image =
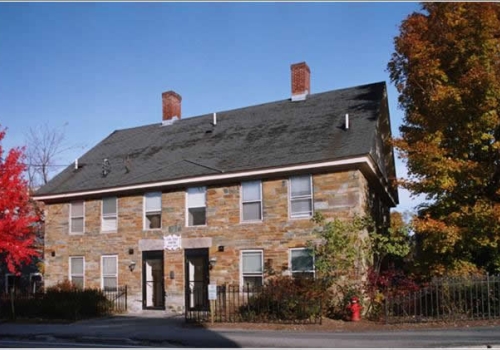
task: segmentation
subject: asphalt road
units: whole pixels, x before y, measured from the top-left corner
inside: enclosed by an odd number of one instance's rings
[[[40,341],[20,340],[12,339],[10,340],[6,339],[2,339],[0,342],[0,348],[116,348],[117,346],[113,345],[98,343],[79,343],[75,342],[55,341]],[[130,346],[118,346],[120,347],[132,347]]]
[[[208,329],[201,327],[186,327],[182,318],[116,316],[103,319],[88,320],[69,324],[28,324],[4,323],[0,324],[0,347],[21,347],[22,345],[32,347],[87,347],[133,347],[137,346],[184,347],[258,347],[307,348],[312,347],[345,348],[356,347],[375,348],[428,347],[432,348],[455,347],[500,347],[500,326],[486,327],[404,331],[398,330],[391,331],[349,332],[345,331],[333,332],[271,331],[262,330]]]
[[[307,348],[311,347],[348,348],[354,347],[371,348],[393,348],[416,347],[434,348],[451,347],[500,347],[500,328],[483,328],[452,330],[430,330],[408,331],[343,333],[337,332],[332,333],[304,332],[273,332],[231,331],[217,332],[222,336],[243,347],[292,347]]]

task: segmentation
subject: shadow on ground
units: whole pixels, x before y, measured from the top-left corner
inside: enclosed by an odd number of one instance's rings
[[[29,337],[45,335],[57,338],[72,339],[80,341],[84,339],[91,339],[95,342],[100,340],[107,343],[111,340],[117,345],[122,341],[124,345],[136,343],[146,346],[157,346],[212,347],[241,347],[237,343],[211,330],[199,325],[191,324],[186,324],[183,316],[152,316],[130,315],[120,315],[110,317],[78,321],[70,324],[39,323],[33,324],[6,322],[0,327],[0,337]]]

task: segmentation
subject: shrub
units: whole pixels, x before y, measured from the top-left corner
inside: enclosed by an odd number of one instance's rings
[[[103,292],[97,289],[80,289],[67,280],[45,290],[45,294],[33,295],[16,296],[15,303],[15,311],[17,317],[36,318],[75,320],[85,318],[104,316],[110,314],[113,306],[112,302],[107,299]],[[3,307],[2,309],[8,311],[10,316],[10,308]]]
[[[276,277],[266,282],[262,288],[251,291],[254,295],[250,297],[247,304],[240,307],[239,313],[243,320],[248,321],[297,321],[321,316],[321,302],[326,292],[321,282],[305,278]]]
[[[395,268],[392,266],[387,269],[379,273],[373,269],[369,270],[367,283],[366,284],[366,291],[370,300],[370,305],[368,311],[368,317],[372,319],[379,320],[382,315],[384,299],[388,297],[392,298],[405,295],[410,292],[417,291],[420,287],[418,283],[413,279],[405,274],[403,270]]]

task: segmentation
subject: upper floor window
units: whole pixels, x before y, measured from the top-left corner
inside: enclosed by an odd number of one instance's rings
[[[299,277],[314,278],[315,269],[314,268],[314,257],[311,250],[307,248],[296,248],[290,250],[290,264],[291,272],[293,277]]]
[[[84,287],[84,277],[85,261],[84,257],[70,257],[69,260],[70,267],[69,270],[69,278],[72,283],[76,286],[83,289]]]
[[[308,217],[312,216],[313,209],[312,194],[312,180],[311,175],[306,175],[304,176],[296,176],[290,177],[289,202],[290,200],[290,216],[293,218]]]
[[[101,256],[101,276],[102,280],[101,282],[103,290],[112,291],[116,291],[118,284],[118,258],[115,254],[111,256]]]
[[[152,192],[144,194],[144,229],[161,229],[161,192]]]
[[[262,220],[262,200],[261,181],[251,181],[247,182],[242,182],[241,186],[242,210],[241,208],[242,221],[258,221]]]
[[[117,231],[117,197],[108,197],[102,199],[102,214],[101,231],[104,232]]]
[[[83,233],[84,231],[84,202],[85,201],[81,200],[79,201],[75,201],[71,202],[70,207],[70,233]]]
[[[188,226],[206,225],[206,187],[194,187],[187,189],[187,206]]]
[[[244,288],[252,289],[252,287],[258,287],[263,285],[263,252],[258,250],[248,250],[241,252],[241,280]]]

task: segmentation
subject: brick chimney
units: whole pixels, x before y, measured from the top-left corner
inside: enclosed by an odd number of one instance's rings
[[[299,62],[301,63],[291,64],[291,77],[292,101],[298,101],[305,100],[307,95],[310,94],[310,70],[306,62]]]
[[[166,123],[172,122],[178,119],[181,119],[181,105],[182,97],[174,91],[168,91],[162,93],[163,117],[163,123],[168,122]]]

